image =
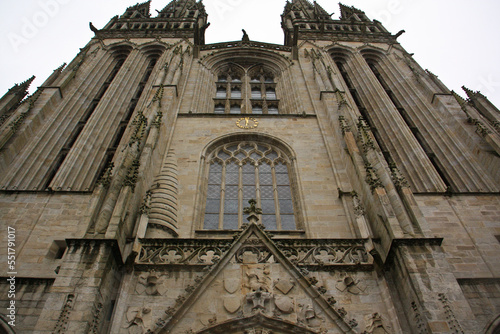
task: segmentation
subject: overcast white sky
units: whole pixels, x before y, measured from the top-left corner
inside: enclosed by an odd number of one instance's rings
[[[402,29],[407,31],[398,40],[407,51],[415,54],[415,58],[424,69],[428,69],[438,76],[449,88],[464,96],[460,88],[463,84],[472,90],[479,90],[500,108],[500,40],[498,36],[500,29],[500,0],[343,0],[344,5],[352,5],[366,12],[369,18],[381,21],[388,30],[395,34]],[[122,14],[127,7],[136,4],[138,0],[35,0],[5,1],[0,3],[0,71],[0,97],[15,83],[20,83],[33,75],[37,77],[30,91],[43,83],[50,73],[64,62],[69,63],[76,55],[80,48],[85,46],[93,35],[88,26],[90,20],[100,30],[113,16]],[[280,22],[280,15],[283,11],[285,0],[204,0],[211,24],[206,34],[207,43],[241,40],[241,28],[247,30],[251,40],[280,44],[284,43]],[[338,2],[329,0],[317,0],[320,5],[337,19],[339,15]],[[166,6],[169,0],[152,0],[152,14]]]

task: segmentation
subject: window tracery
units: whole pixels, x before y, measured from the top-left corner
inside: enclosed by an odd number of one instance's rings
[[[244,221],[243,208],[247,206],[250,199],[256,199],[258,207],[262,208],[263,215],[259,215],[260,220],[268,230],[296,230],[295,208],[292,183],[290,177],[290,159],[281,149],[265,143],[250,141],[227,143],[217,148],[212,152],[207,160],[209,169],[207,187],[207,193],[203,228],[209,230],[227,230],[238,229]]]
[[[270,71],[261,65],[244,67],[235,64],[226,67],[219,73],[217,77],[215,98],[214,99],[214,113],[227,113],[266,114],[278,114],[279,101],[276,92],[275,74]]]

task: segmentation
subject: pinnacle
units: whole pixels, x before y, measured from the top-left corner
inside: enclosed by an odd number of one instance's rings
[[[144,16],[149,16],[150,14],[150,8],[151,0],[149,0],[147,1],[142,3],[138,3],[135,5],[131,6],[127,8],[124,15],[128,13],[128,14],[132,14],[135,11],[139,11],[140,14]]]
[[[364,15],[364,11],[361,10],[353,6],[348,6],[343,4],[339,2],[339,5],[341,9],[346,9],[351,10],[358,13],[363,13]]]
[[[460,105],[463,105],[465,103],[465,99],[457,93],[456,92],[452,90],[451,92],[452,94]]]
[[[20,84],[18,85],[22,86],[26,86],[26,88],[28,88],[36,77],[35,76],[34,74],[33,76],[28,79]]]
[[[354,13],[361,14],[365,15],[364,11],[361,10],[352,6],[348,6],[343,4],[339,2],[339,4],[341,15],[340,15],[342,19],[349,19]]]
[[[24,81],[19,84],[15,84],[9,91],[10,92],[18,92],[26,94],[31,84],[34,80],[36,78],[34,75],[28,79]]]
[[[486,97],[479,91],[474,91],[464,86],[462,86],[462,88],[470,99],[476,98],[478,96],[482,97],[486,99]]]

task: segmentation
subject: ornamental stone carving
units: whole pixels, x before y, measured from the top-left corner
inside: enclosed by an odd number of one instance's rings
[[[136,288],[137,293],[141,294],[145,293],[148,295],[162,295],[166,292],[167,288],[165,284],[165,278],[153,269],[151,271],[141,274],[138,278],[138,282]]]
[[[152,317],[150,308],[142,307],[129,307],[126,314],[126,322],[125,328],[128,329],[128,333],[133,334],[140,334],[145,333],[146,330],[151,327],[151,319]]]
[[[246,297],[247,302],[250,302],[252,305],[252,311],[261,310],[266,310],[266,303],[268,303],[273,297],[274,296],[270,293],[265,291],[257,291],[249,293],[248,293]]]
[[[388,334],[389,332],[384,325],[382,318],[382,316],[378,313],[374,313],[365,317],[366,326],[366,330],[362,333],[369,334]]]
[[[364,292],[366,288],[363,284],[361,284],[359,280],[355,280],[352,276],[347,275],[339,280],[338,281],[336,285],[335,285],[338,290],[342,292],[346,291],[352,294],[356,295],[360,294]]]
[[[287,294],[291,291],[295,284],[295,281],[291,279],[287,280],[281,279],[278,278],[274,283],[274,287],[281,292],[286,295]]]

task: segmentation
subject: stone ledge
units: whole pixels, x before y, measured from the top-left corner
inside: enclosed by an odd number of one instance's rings
[[[395,250],[401,246],[420,246],[424,245],[435,246],[441,246],[444,238],[437,238],[439,237],[431,238],[415,238],[398,238],[392,239],[391,244],[387,253],[386,261],[382,261],[384,265],[390,265],[395,255]]]
[[[118,265],[123,265],[124,263],[122,259],[123,258],[118,243],[117,239],[96,239],[82,238],[80,239],[71,238],[65,239],[67,247],[64,257],[63,255],[63,260],[66,255],[70,250],[70,249],[75,247],[76,245],[81,246],[87,244],[93,243],[98,244],[108,244],[110,247],[114,258]]]
[[[500,277],[492,277],[490,278],[456,278],[458,283],[461,285],[474,284],[500,284]]]
[[[16,286],[17,284],[24,285],[51,285],[55,282],[55,278],[40,277],[20,277],[16,276],[15,278]],[[7,282],[8,276],[0,276],[0,284],[9,284],[9,282]]]

